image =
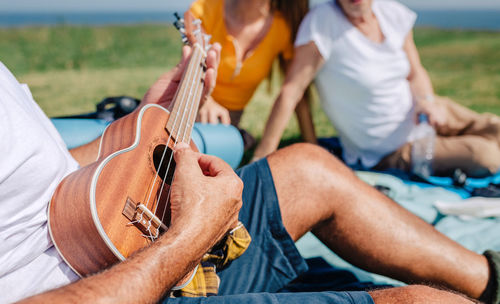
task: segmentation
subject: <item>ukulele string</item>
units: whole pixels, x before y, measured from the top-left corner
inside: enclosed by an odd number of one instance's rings
[[[189,95],[186,100],[195,100],[196,97],[198,93],[199,84],[198,86],[196,80],[202,76],[198,73],[204,74],[203,73],[202,69],[198,68],[194,77],[191,82],[191,86],[189,90]],[[165,177],[163,179],[162,185],[154,213],[156,214],[156,211],[163,193],[163,189],[166,183],[166,178],[172,162],[173,157],[173,153],[171,153]],[[184,108],[182,118],[178,128],[177,129],[177,133],[175,137],[175,141],[174,146],[175,147],[180,137],[181,129],[184,126],[184,134],[187,129],[184,123],[184,119],[186,112],[187,114],[186,108]],[[165,202],[164,212],[165,212],[167,204],[171,191],[171,187],[169,187],[167,198]],[[201,62],[201,59],[203,59],[203,55],[200,51],[201,57],[195,62]],[[188,122],[191,115],[192,110],[190,108],[189,113],[190,113],[187,117]],[[164,220],[165,213],[162,216],[162,221]],[[194,102],[190,102],[192,108],[193,103]],[[194,92],[193,87],[197,90]],[[172,175],[172,183],[174,177]],[[184,141],[184,138],[180,141]],[[195,95],[192,94],[195,93]]]
[[[182,116],[180,124],[181,125],[183,124],[185,111],[181,113],[180,111],[176,111],[176,116],[172,125],[172,129],[170,133],[167,141],[166,146],[161,158],[159,168],[161,168],[165,158],[169,143],[171,142],[173,134],[177,125],[178,118]],[[172,162],[173,153],[171,153],[165,172],[165,177],[163,178],[162,185],[160,190],[158,199],[156,199],[157,204],[156,205],[157,206],[161,198],[161,197],[165,183],[165,180],[168,175],[169,170]],[[188,67],[186,78],[188,84],[192,85],[194,77],[192,69],[195,69],[195,65],[190,64]],[[192,88],[183,87],[182,90],[183,90],[182,95],[179,101],[183,102],[188,98],[190,93],[191,95]],[[178,138],[176,137],[172,149],[176,146]],[[159,175],[159,172],[157,172],[153,186],[155,185],[156,179]],[[151,189],[150,194],[148,198],[148,204],[149,206],[149,201],[151,197],[151,193],[153,189]],[[154,199],[151,206],[152,208],[155,204]],[[156,207],[155,209],[154,214],[156,213]],[[195,58],[190,59],[194,60]],[[188,96],[185,95],[188,94]]]
[[[165,183],[170,167],[172,159],[173,153],[171,153],[170,157],[165,173],[165,175],[162,180],[162,184],[158,195],[158,199],[153,200],[151,207],[155,206],[155,209],[152,214],[156,214],[156,211],[161,199]],[[168,149],[169,145],[171,141],[173,132],[169,132],[169,136],[166,143],[158,168],[162,168],[163,163],[165,160],[166,153]],[[191,79],[192,71],[195,67],[195,66],[189,63],[185,78],[188,84],[190,84],[194,81]],[[159,175],[159,169],[155,175],[155,177],[149,195],[147,202],[147,206],[149,209],[149,204],[154,186]],[[182,87],[182,95],[179,101],[183,101],[189,97],[190,92],[186,98],[186,93],[191,91],[191,88]],[[176,116],[172,125],[172,131],[175,131],[177,121],[180,116],[180,111],[176,111]],[[149,235],[143,235],[147,238],[154,242],[155,238],[153,238],[150,230],[151,224],[147,229]],[[159,227],[156,228],[155,237],[159,236]],[[184,110],[181,120],[181,126],[184,120],[185,112]],[[173,147],[175,147],[177,143],[177,136]],[[169,193],[165,205],[167,205]],[[183,83],[187,83],[184,80]],[[195,58],[193,56],[192,60]]]
[[[195,112],[198,107],[200,98],[204,88],[204,80],[202,79],[201,83],[203,84],[201,85],[197,85],[196,87],[196,91],[194,97],[194,102],[191,102],[189,107],[190,107],[189,111],[188,120],[193,116],[193,109]],[[188,128],[187,126],[188,125],[184,126],[184,130],[181,141],[184,142],[189,141],[191,138],[190,133],[187,132]],[[167,204],[165,204],[161,219],[161,222],[163,222],[166,214],[167,208]],[[171,193],[171,189],[170,187],[168,193],[167,197],[166,202],[168,202]],[[196,102],[197,106],[194,106]],[[200,69],[198,70],[202,70],[202,68]],[[203,71],[202,73],[202,77],[203,75]],[[198,77],[194,80],[198,79]]]
[[[199,72],[202,70],[198,68],[196,71],[196,73],[189,83],[190,83],[189,94],[186,98],[186,100],[194,100],[193,93],[193,87],[196,87],[196,79],[200,77]],[[174,146],[175,147],[179,139],[179,136],[181,131],[181,127],[185,125],[184,123],[184,119],[186,115],[186,108],[184,107],[182,116],[181,121],[178,128],[177,129],[177,133],[175,137],[175,141]],[[170,166],[172,162],[173,157],[173,153],[171,153],[167,168],[166,173],[167,174],[170,168]],[[161,196],[163,192],[163,188],[166,182],[166,175],[163,179],[162,187],[160,192],[160,196],[157,201],[159,201]],[[201,59],[203,59],[203,55],[200,51],[201,58],[195,58],[199,61],[194,61],[197,62],[201,62]],[[187,118],[189,122],[189,114]],[[196,69],[196,64],[194,66]],[[193,104],[191,101],[191,105]],[[193,60],[195,59],[194,57]],[[155,211],[156,213],[156,208]]]
[[[159,176],[159,175],[158,171],[157,171],[151,187],[150,188],[147,200],[146,201],[146,207],[150,210],[149,205],[154,187]],[[166,144],[166,146],[163,152],[158,168],[162,168],[162,165],[165,158],[166,153],[168,149],[168,145],[170,142],[172,135],[170,132]],[[188,69],[186,73],[187,73],[188,77],[192,74],[191,70],[195,67],[188,65]],[[180,113],[176,111],[176,116],[173,123],[174,127],[176,123]],[[183,88],[182,95],[182,96],[180,100],[184,100],[186,92],[185,88],[184,90]],[[154,200],[151,205],[154,206]]]
[[[165,158],[166,152],[168,149],[168,144],[170,143],[171,135],[170,133],[169,136],[167,140],[166,145],[159,163],[158,168],[151,186],[149,190],[148,197],[146,201],[146,208],[149,209],[150,209],[149,204],[154,186],[159,175],[159,172],[157,171],[160,171],[163,164],[163,162]],[[175,121],[176,123],[178,116],[179,118],[179,113],[177,112],[173,123],[175,126]],[[152,206],[154,206],[154,202],[153,201]],[[183,95],[184,93],[186,91],[183,91]]]
[[[196,91],[198,91],[197,83],[196,79],[200,78],[203,71],[201,68],[197,68],[194,77],[189,81],[190,86],[189,90],[189,94],[186,99],[189,100],[193,100],[197,96],[193,96],[193,87],[196,87]],[[155,204],[155,209],[153,213],[156,214],[157,208],[163,194],[163,190],[165,185],[169,170],[172,163],[173,153],[171,153],[167,168],[162,183],[156,205]],[[175,137],[175,141],[173,147],[176,146],[179,139],[179,136],[181,132],[181,128],[184,124],[184,119],[187,113],[186,109],[183,109],[183,112],[180,124],[178,129],[177,127],[177,133]],[[203,59],[203,52],[197,52],[195,55],[198,57],[190,59],[195,61],[193,62],[201,62],[201,59]],[[167,201],[165,201],[165,207],[170,196],[171,188],[170,186],[167,196]],[[194,64],[195,69],[197,66],[197,64]],[[189,115],[187,119],[189,122]],[[164,218],[165,214],[161,217]],[[172,180],[173,182],[173,175]]]

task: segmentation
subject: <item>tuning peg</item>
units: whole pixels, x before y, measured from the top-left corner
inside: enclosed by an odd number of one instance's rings
[[[203,37],[205,44],[209,44],[210,41],[212,36],[208,34],[203,34]]]
[[[212,36],[207,34],[203,34],[204,44],[205,47],[204,48],[207,53],[208,51],[211,47],[212,45],[208,42],[210,42]]]
[[[173,24],[176,28],[178,30],[181,32],[184,31],[184,23],[181,23],[180,21],[177,21],[173,22]]]
[[[202,39],[201,37],[202,33],[201,28],[201,21],[200,19],[196,19],[191,23],[193,24],[195,28],[193,32],[193,34],[196,38],[197,42],[201,44],[202,43]]]
[[[183,25],[181,26],[184,27],[184,23],[185,23],[184,19],[176,12],[174,12],[174,17],[176,18],[176,22]]]
[[[173,22],[174,26],[179,30],[183,29],[184,27],[184,19],[180,17],[180,15],[176,12],[175,11],[174,15],[176,19],[177,20]]]
[[[188,44],[188,39],[185,33],[186,33],[184,26],[185,26],[184,21],[184,19],[180,17],[180,15],[176,12],[175,11],[174,15],[176,19],[177,20],[173,22],[174,25],[179,31],[181,35],[182,42],[185,44]]]
[[[188,44],[188,39],[185,33],[185,29],[184,28],[180,28],[176,26],[180,33],[182,41],[184,44]]]

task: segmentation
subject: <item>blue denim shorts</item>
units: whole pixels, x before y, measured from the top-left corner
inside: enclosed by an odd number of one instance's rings
[[[237,173],[244,182],[243,199],[243,205],[239,215],[240,221],[244,223],[252,237],[252,241],[247,251],[227,268],[218,273],[221,280],[219,296],[206,298],[185,298],[169,299],[168,303],[213,303],[334,303],[373,303],[372,298],[365,291],[341,292],[278,292],[294,279],[307,270],[307,265],[295,246],[294,242],[287,232],[282,222],[280,210],[276,192],[270,169],[266,159],[264,159],[238,169]]]

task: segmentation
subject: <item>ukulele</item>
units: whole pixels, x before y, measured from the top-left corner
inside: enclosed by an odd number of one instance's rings
[[[97,272],[125,259],[138,250],[149,245],[160,237],[168,228],[170,221],[169,205],[170,189],[175,170],[175,162],[173,158],[173,148],[180,142],[188,143],[193,149],[198,150],[190,138],[204,87],[205,63],[209,37],[201,35],[200,20],[194,20],[195,29],[193,33],[196,39],[192,46],[191,56],[184,72],[173,100],[173,106],[170,111],[158,105],[149,104],[114,122],[107,127],[101,138],[99,154],[95,162],[83,167],[64,178],[57,188],[50,202],[48,217],[50,235],[56,248],[67,264],[80,276],[86,276]],[[179,18],[174,24],[180,29],[186,44],[183,26],[183,20]]]

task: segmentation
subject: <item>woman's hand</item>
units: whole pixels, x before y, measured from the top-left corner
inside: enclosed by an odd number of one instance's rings
[[[421,99],[417,100],[415,113],[416,113],[415,119],[418,124],[418,115],[422,113],[427,115],[430,125],[436,128],[442,127],[446,124],[447,118],[447,113],[441,104],[441,103],[436,100]],[[434,98],[438,99],[439,97]]]
[[[219,122],[228,126],[231,122],[229,112],[228,110],[219,104],[210,96],[208,96],[206,101],[200,109],[198,115],[197,121],[204,123],[218,124]]]

